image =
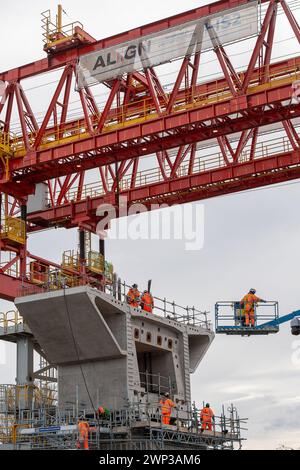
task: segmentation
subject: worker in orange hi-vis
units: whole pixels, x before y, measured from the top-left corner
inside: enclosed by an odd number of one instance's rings
[[[153,313],[154,303],[153,297],[151,293],[148,291],[144,291],[144,292],[141,299],[141,306],[142,310],[149,313]]]
[[[160,402],[162,417],[162,424],[167,425],[171,424],[170,423],[172,411],[172,407],[173,408],[176,406],[174,402],[170,399],[170,397],[169,393],[166,393],[162,399],[161,398]]]
[[[134,308],[138,308],[140,304],[140,293],[138,289],[138,285],[136,284],[134,284],[130,289],[127,295],[127,302],[130,306]]]
[[[201,422],[202,424],[201,429],[202,431],[209,430],[207,431],[212,431],[214,418],[214,413],[212,409],[211,410],[210,405],[208,402],[205,407],[201,410],[200,417]]]
[[[89,424],[86,420],[85,422],[83,419],[78,422],[78,431],[79,435],[78,442],[79,443],[78,448],[82,450],[89,450]]]
[[[256,296],[256,290],[254,289],[250,289],[249,293],[245,295],[241,301],[241,306],[243,307],[245,316],[245,326],[250,326],[255,327],[255,320],[256,322],[255,313],[255,304],[259,302],[267,303],[266,302],[266,301]]]

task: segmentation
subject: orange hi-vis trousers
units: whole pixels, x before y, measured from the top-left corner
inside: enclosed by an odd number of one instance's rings
[[[79,434],[79,438],[78,440],[79,444],[79,448],[85,450],[89,450],[89,440],[88,442],[89,434],[89,427],[88,423],[82,422],[80,422],[78,426]]]
[[[255,304],[261,301],[261,299],[255,295],[250,293],[246,295],[245,295],[241,302],[242,303],[244,303],[245,321],[245,325],[250,327],[250,322],[252,327],[255,327],[255,323],[256,319],[255,318]]]
[[[209,421],[202,421],[202,428],[200,429],[205,430],[212,431],[213,425],[212,420],[207,420]]]
[[[250,323],[252,327],[255,327],[255,312],[253,307],[251,306],[246,306],[245,311],[245,324],[246,326],[250,326]]]
[[[171,417],[171,413],[169,416],[169,414],[167,415],[162,415],[162,424],[167,425],[171,424],[170,423]]]

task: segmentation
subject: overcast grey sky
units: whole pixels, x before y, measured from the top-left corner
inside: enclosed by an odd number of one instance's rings
[[[300,242],[300,215],[299,211],[300,187],[298,183],[218,198],[205,202],[205,247],[199,252],[186,252],[182,242],[159,241],[110,241],[107,246],[108,256],[113,262],[120,276],[129,282],[137,281],[142,288],[151,277],[155,295],[175,299],[178,303],[194,305],[213,312],[216,300],[239,299],[251,287],[256,287],[261,297],[280,301],[280,312],[284,314],[300,308],[299,287]],[[254,449],[275,448],[281,443],[291,446],[300,447],[300,365],[300,341],[290,335],[289,325],[284,325],[277,336],[256,338],[243,338],[217,337],[193,379],[193,399],[198,403],[209,400],[217,413],[223,404],[236,403],[241,416],[249,418],[249,430],[245,435],[248,439],[245,448]],[[206,3],[202,1],[186,0],[182,2],[178,0],[143,2],[136,0],[101,2],[94,0],[79,2],[65,0],[62,5],[72,19],[81,21],[89,33],[99,39]],[[49,8],[55,9],[57,2],[44,0],[23,2],[12,0],[1,7],[0,26],[0,36],[2,45],[1,66],[3,70],[43,57],[40,24],[40,12]],[[76,248],[76,231],[54,231],[31,236],[29,248],[31,252],[59,262],[62,250]],[[13,346],[6,346],[8,364],[0,366],[0,382],[13,383],[15,376],[15,352]],[[0,311],[9,307],[2,301]]]

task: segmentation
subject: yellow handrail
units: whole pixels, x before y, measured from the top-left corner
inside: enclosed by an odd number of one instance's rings
[[[267,142],[261,142],[257,143],[256,150],[255,159],[271,156],[275,154],[288,152],[293,149],[290,140],[286,137],[281,137],[270,140]],[[202,155],[195,159],[193,173],[198,173],[223,167],[226,165],[223,156],[221,152],[215,153],[215,147],[213,147],[211,154],[206,155]],[[151,168],[137,173],[135,185],[139,187],[145,186],[163,181],[163,177],[159,168]],[[98,182],[85,184],[81,191],[81,201],[88,197],[92,198],[104,196],[105,192],[102,184]],[[132,176],[131,175],[123,178],[120,182],[120,192],[130,189]],[[250,160],[251,144],[245,147],[242,155],[239,160],[239,164]],[[189,172],[189,161],[178,168],[177,173],[178,177],[188,176]],[[68,201],[77,200],[77,194],[78,190],[72,189],[66,194]],[[108,178],[107,183],[108,188],[112,187],[113,182],[112,178]],[[167,177],[170,176],[171,170],[168,166],[165,170]]]
[[[25,221],[19,218],[15,218],[10,216],[6,216],[3,224],[1,228],[0,237],[2,239],[19,244],[25,244],[26,240],[26,226]]]
[[[24,323],[23,318],[22,318],[17,310],[10,310],[12,311],[4,312],[0,312],[0,328],[2,328],[4,333],[8,333],[8,330],[13,330],[17,331],[19,325],[25,324]]]
[[[49,9],[41,13],[42,18],[43,40],[45,47],[52,47],[56,46],[61,43],[74,36],[76,27],[83,29],[83,24],[77,21],[64,25],[62,23],[62,16],[63,10],[61,5],[58,5],[58,11],[56,17],[56,22],[54,23],[51,18],[51,13]]]

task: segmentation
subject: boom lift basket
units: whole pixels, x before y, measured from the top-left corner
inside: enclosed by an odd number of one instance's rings
[[[274,334],[279,332],[279,325],[277,322],[279,318],[279,313],[278,302],[259,303],[254,306],[255,318],[255,327],[245,325],[245,312],[240,302],[234,301],[228,301],[226,302],[220,302],[216,303],[215,310],[216,334],[221,334],[247,336],[256,335],[265,335]]]

